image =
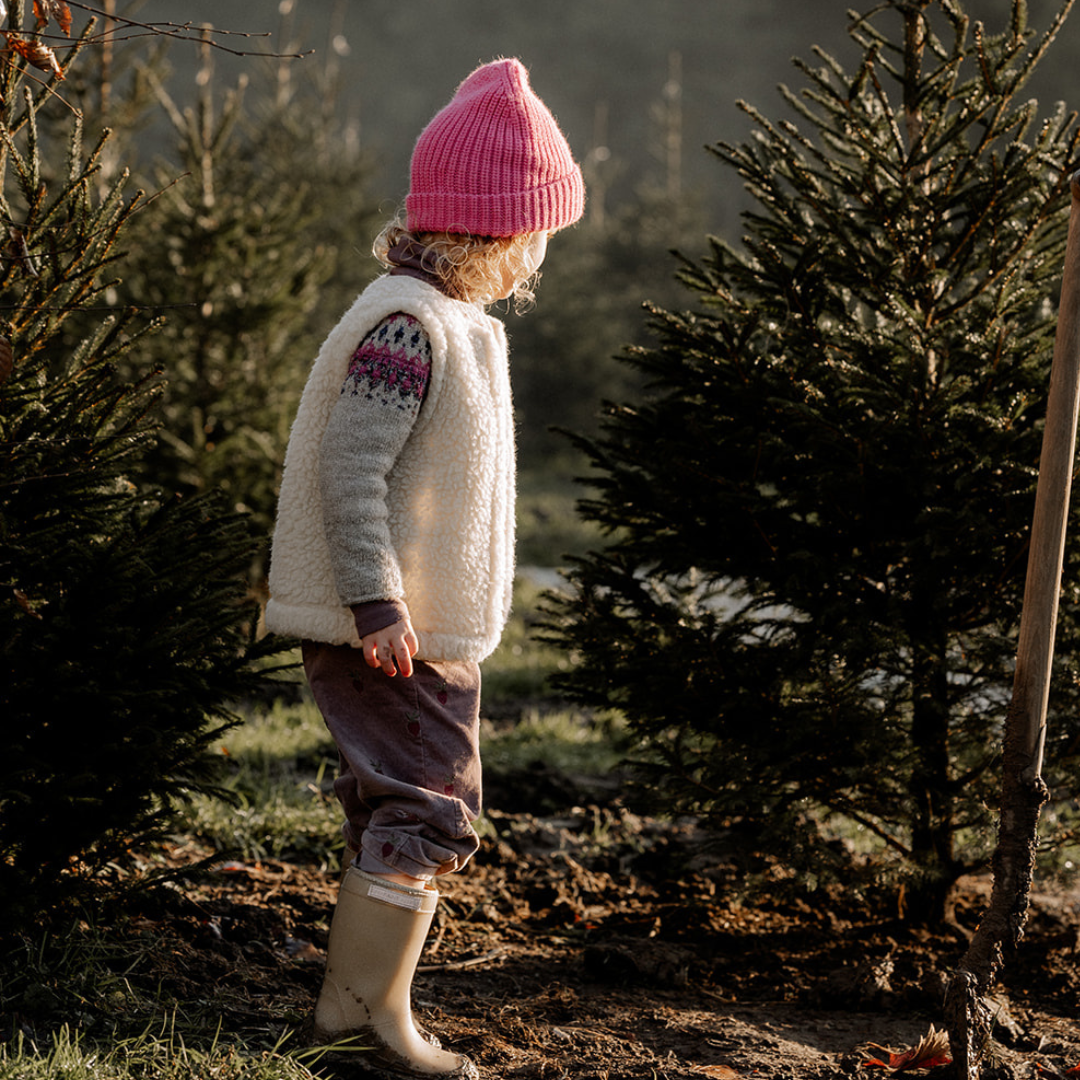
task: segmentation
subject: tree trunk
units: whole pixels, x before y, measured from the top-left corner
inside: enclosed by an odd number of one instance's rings
[[[909,888],[904,907],[906,917],[912,922],[924,925],[940,924],[948,915],[948,902],[954,879],[953,797],[950,784],[949,743],[950,714],[948,698],[948,680],[945,665],[946,643],[943,639],[933,648],[918,647],[913,670],[913,713],[911,739],[917,758],[911,777],[910,791],[914,806],[911,845],[912,862],[918,867],[918,878]],[[914,641],[934,640],[924,627],[912,636]]]
[[[1061,296],[1018,646],[1012,699],[1006,716],[999,837],[993,860],[994,879],[989,909],[949,984],[944,1008],[956,1075],[962,1080],[979,1080],[982,1058],[989,1042],[991,1015],[984,1001],[1004,960],[1004,947],[1016,948],[1023,934],[1034,867],[1038,818],[1048,793],[1041,774],[1049,684],[1075,448],[1080,377],[1080,172],[1072,177],[1072,204]]]

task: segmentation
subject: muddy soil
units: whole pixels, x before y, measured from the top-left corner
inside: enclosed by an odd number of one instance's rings
[[[838,895],[739,902],[731,886],[730,869],[702,856],[693,822],[661,823],[633,815],[615,798],[543,815],[488,809],[493,832],[469,871],[448,881],[414,988],[416,1007],[444,1042],[473,1056],[484,1080],[678,1080],[703,1077],[778,1078],[873,1077],[887,1071],[868,1062],[911,1047],[941,1022],[943,985],[988,897],[988,879],[964,881],[954,930],[937,934],[914,930],[887,912],[861,910]],[[300,1030],[319,984],[337,876],[304,865],[221,863],[206,880],[188,882],[170,908],[138,921],[132,932],[154,934],[160,941],[162,990],[179,998],[211,1000],[226,1029],[264,1040]],[[1080,893],[1037,888],[1024,947],[1008,961],[997,995],[997,1076],[1054,1078],[1080,1066]],[[185,844],[169,852],[177,865],[201,853]]]

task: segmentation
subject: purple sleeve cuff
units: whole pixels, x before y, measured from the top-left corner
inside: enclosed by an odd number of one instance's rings
[[[408,609],[403,600],[378,600],[350,605],[358,634],[361,639],[368,635],[408,617]]]

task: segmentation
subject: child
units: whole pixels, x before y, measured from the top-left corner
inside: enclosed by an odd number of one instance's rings
[[[326,974],[315,1010],[315,1038],[321,1044],[351,1038],[374,1049],[357,1061],[367,1070],[387,1077],[476,1077],[476,1066],[415,1025],[410,1006],[410,984],[438,900],[432,878],[463,868],[479,844],[472,823],[480,813],[479,662],[495,649],[508,614],[514,573],[514,438],[505,330],[483,305],[511,296],[524,300],[545,254],[548,236],[580,218],[585,195],[581,173],[552,115],[532,91],[523,65],[510,58],[478,67],[422,132],[413,153],[405,222],[387,225],[374,247],[387,272],[364,291],[323,344],[305,387],[289,442],[273,544],[267,628],[303,639],[304,671],[340,754],[340,774],[334,785],[347,819],[343,829],[351,855],[332,922]]]

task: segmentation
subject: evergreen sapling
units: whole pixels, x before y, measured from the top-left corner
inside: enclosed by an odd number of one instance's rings
[[[579,702],[622,709],[642,741],[653,798],[747,833],[749,849],[808,886],[830,874],[895,886],[910,918],[929,922],[946,916],[952,883],[985,861],[987,806],[995,801],[995,774],[1020,609],[1054,327],[1053,304],[1064,248],[1069,177],[1078,157],[1076,119],[1061,104],[1045,115],[1020,92],[1073,5],[1069,0],[1041,37],[1028,28],[1023,0],[1012,0],[1010,23],[997,34],[972,21],[955,0],[893,1],[853,20],[849,31],[863,58],[853,73],[821,51],[818,65],[796,62],[806,87],[782,93],[797,119],[773,120],[748,105],[756,136],[745,144],[715,146],[719,159],[740,172],[754,201],[740,247],[712,238],[706,258],[682,261],[681,279],[697,305],[686,312],[653,310],[656,347],[626,354],[650,385],[640,401],[607,405],[600,437],[575,439],[595,467],[581,512],[609,534],[605,548],[573,563],[570,595],[550,605],[552,633],[582,658],[562,684]],[[1079,688],[1071,670],[1077,643],[1079,545],[1067,548],[1047,779],[1063,786],[1075,764]]]
[[[118,371],[125,354],[138,354],[152,325],[108,303],[117,242],[145,200],[125,197],[123,175],[99,191],[101,144],[84,151],[81,117],[57,96],[56,87],[32,78],[19,54],[0,56],[0,213],[6,238],[0,269],[4,376],[0,389],[0,800],[0,905],[6,932],[29,924],[65,898],[86,899],[89,880],[113,876],[133,845],[162,831],[188,792],[213,787],[217,761],[208,750],[217,730],[234,719],[229,706],[266,686],[264,648],[251,644],[258,607],[247,594],[246,571],[258,547],[249,522],[208,498],[179,501],[149,493],[140,469],[155,436],[151,412],[161,388],[153,370],[129,379]],[[39,121],[47,110],[67,128],[66,146],[44,137]],[[8,27],[23,25],[23,6],[15,3]],[[73,48],[60,70],[76,60]]]

